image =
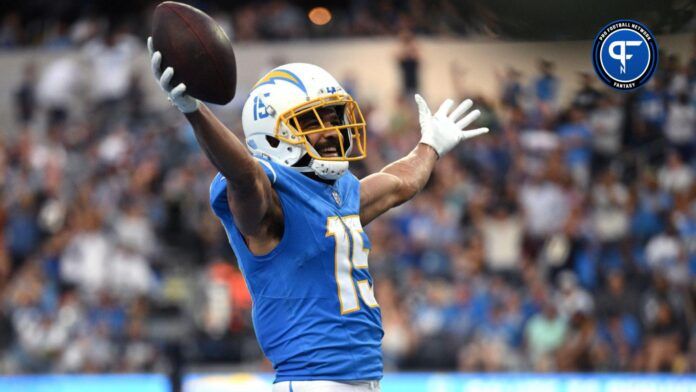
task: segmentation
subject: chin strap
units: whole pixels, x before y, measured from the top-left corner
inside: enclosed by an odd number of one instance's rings
[[[333,161],[312,159],[308,166],[300,167],[295,166],[291,167],[299,172],[313,172],[319,177],[326,180],[335,180],[341,177],[348,169],[349,165],[349,161]]]
[[[349,165],[349,161],[330,161],[324,160],[312,159],[309,166],[313,172],[321,178],[329,180],[335,180],[342,176],[347,170]]]

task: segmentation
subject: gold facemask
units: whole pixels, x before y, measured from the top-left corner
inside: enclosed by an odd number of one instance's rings
[[[280,140],[295,145],[304,144],[307,152],[312,158],[330,161],[353,161],[360,160],[366,157],[366,123],[357,103],[348,94],[333,94],[304,102],[286,111],[278,116],[275,127],[275,137]],[[306,136],[312,134],[323,133],[326,132],[334,132],[337,136],[340,146],[339,157],[323,157],[318,155]],[[333,106],[339,106],[343,108],[342,125],[325,124],[317,109]],[[313,113],[319,126],[308,130],[302,129],[299,118],[308,113]],[[346,136],[350,140],[345,140]]]

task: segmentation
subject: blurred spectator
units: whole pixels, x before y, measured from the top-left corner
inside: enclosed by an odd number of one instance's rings
[[[55,24],[52,30],[46,35],[44,46],[49,49],[63,49],[70,48],[74,44],[70,35],[70,27],[68,23],[64,20],[58,20]]]
[[[135,57],[142,48],[137,38],[129,34],[124,25],[115,25],[111,24],[103,38],[96,38],[85,45],[83,49],[83,54],[91,67],[91,80],[99,82],[89,84],[90,94],[93,100],[97,124],[100,130],[114,122],[125,108],[121,107],[123,98],[127,95],[132,79],[132,69]]]
[[[554,370],[554,359],[555,351],[563,344],[567,328],[566,321],[559,316],[555,306],[550,303],[548,303],[543,306],[543,311],[530,319],[525,329],[525,338],[528,352],[535,371],[547,371]]]
[[[587,185],[591,160],[591,153],[592,133],[587,123],[584,112],[577,108],[571,108],[568,112],[568,116],[567,121],[563,122],[558,128],[558,134],[565,149],[565,157],[566,163],[577,183]]]
[[[669,106],[665,126],[665,136],[672,147],[678,150],[681,155],[684,159],[688,159],[693,156],[694,148],[696,141],[696,108],[691,103],[688,94],[683,92],[678,94],[676,100]]]
[[[592,298],[586,290],[579,285],[575,274],[569,271],[564,271],[558,276],[559,284],[558,282],[559,289],[556,294],[556,308],[560,316],[564,319],[568,320],[578,314],[592,314],[594,309],[594,303]]]
[[[11,210],[8,215],[5,229],[7,245],[11,259],[15,268],[22,264],[25,260],[38,245],[41,233],[36,221],[36,205],[35,196],[29,193],[24,193],[20,197],[16,205],[11,206]]]
[[[589,314],[585,313],[576,313],[570,320],[566,338],[562,345],[557,351],[558,370],[566,372],[573,371],[578,372],[589,372],[594,371],[596,366],[601,360],[601,352],[603,348],[603,343],[600,339],[596,320]]]
[[[12,48],[19,45],[23,37],[21,37],[22,32],[20,16],[17,12],[10,12],[2,16],[4,17],[0,23],[0,48]]]
[[[18,124],[26,127],[32,121],[36,108],[36,64],[30,63],[25,66],[23,73],[23,78],[14,94],[14,102],[16,115]]]
[[[107,237],[102,226],[102,217],[94,210],[88,209],[75,217],[75,235],[66,247],[60,266],[61,277],[64,281],[75,285],[82,290],[91,294],[95,294],[102,288],[107,287],[108,282],[113,275],[110,274],[111,267],[110,262],[114,245],[111,239]]]
[[[114,229],[117,239],[123,246],[132,250],[144,256],[149,256],[154,254],[157,244],[157,240],[151,223],[145,214],[144,208],[141,202],[136,201],[124,202],[123,215],[114,223]]]
[[[401,33],[400,40],[400,49],[397,58],[401,74],[401,87],[402,95],[410,97],[415,93],[419,91],[419,70],[420,56],[419,51],[412,33],[406,31]]]
[[[410,324],[405,318],[408,314],[401,301],[400,296],[391,280],[386,279],[378,282],[380,289],[376,294],[378,302],[383,310],[383,326],[385,333],[382,344],[386,369],[398,369],[400,362],[408,353],[414,344],[412,331],[410,329]]]
[[[634,145],[641,145],[658,140],[661,136],[667,113],[668,94],[665,89],[664,82],[661,77],[655,76],[639,93],[637,114],[640,121],[636,125],[636,135],[631,135]]]
[[[678,358],[680,350],[681,332],[680,323],[677,321],[673,310],[668,303],[664,301],[657,302],[656,316],[654,321],[649,327],[647,331],[648,336],[646,344],[646,370],[652,372],[663,372],[673,370],[673,365]]]
[[[538,248],[546,237],[558,232],[563,226],[569,213],[569,203],[562,189],[557,182],[549,178],[543,173],[533,173],[531,177],[524,181],[521,185],[519,191],[519,201],[523,211],[525,220],[526,232],[534,248]]]
[[[542,106],[542,112],[546,115],[550,115],[549,111],[556,111],[558,102],[557,102],[559,86],[560,82],[554,73],[554,64],[550,61],[543,59],[538,62],[539,75],[534,82],[533,87],[536,99],[539,101]]]
[[[496,74],[501,85],[501,102],[504,106],[512,108],[519,106],[521,97],[523,92],[520,80],[521,73],[514,68],[510,67],[503,73]]]
[[[118,370],[124,372],[143,372],[141,371],[151,372],[155,370],[153,364],[156,363],[157,351],[157,347],[144,336],[143,327],[143,323],[139,320],[132,320],[128,326],[125,340],[120,348],[123,352],[123,361]]]
[[[665,231],[655,236],[648,241],[645,250],[645,256],[649,267],[661,274],[665,274],[671,268],[678,263],[678,261],[682,256],[683,248],[674,226],[671,222],[668,222]]]
[[[606,246],[614,245],[628,234],[629,226],[629,219],[628,208],[629,196],[628,191],[624,185],[618,181],[613,170],[607,169],[600,175],[598,180],[591,190],[592,204],[592,219],[594,232],[598,241]]]
[[[641,343],[641,335],[640,326],[637,321],[633,316],[629,315],[612,314],[607,318],[603,319],[598,326],[598,333],[601,344],[597,346],[594,355],[595,366],[593,366],[595,370],[608,371],[620,371],[623,369],[636,369],[638,365],[635,358]]]
[[[617,269],[609,272],[604,289],[598,292],[595,301],[597,305],[597,315],[604,320],[619,314],[626,314],[636,318],[640,317],[640,295],[635,289],[626,283],[624,273]]]
[[[306,19],[298,6],[288,2],[273,0],[264,5],[265,10],[264,14],[264,18],[261,18],[260,30],[263,38],[290,39],[299,37],[305,34],[304,28],[306,25]]]
[[[598,97],[592,101],[592,106],[597,108],[590,113],[589,122],[592,133],[592,173],[595,174],[608,167],[611,162],[615,160],[622,149],[622,136],[624,116],[623,110],[614,101],[614,97],[609,95]]]
[[[692,83],[692,88],[694,82],[696,79],[696,38],[692,38],[692,44],[691,55],[686,67],[687,69],[687,74],[689,78],[690,83]],[[693,94],[693,88],[692,91]]]
[[[523,241],[523,225],[522,220],[516,213],[513,206],[498,202],[489,204],[487,215],[473,204],[471,212],[475,223],[482,235],[485,252],[485,260],[487,268],[492,272],[501,273],[514,273],[519,272]]]
[[[595,75],[585,72],[579,74],[580,84],[580,88],[575,95],[572,102],[573,106],[580,108],[586,111],[590,111],[595,109],[603,95],[594,85],[595,79]]]
[[[672,151],[668,153],[665,164],[659,170],[658,175],[658,179],[661,189],[667,192],[674,193],[686,192],[691,189],[694,179],[694,174],[691,168],[685,164],[681,155],[677,151]]]
[[[667,77],[669,81],[669,91],[672,96],[677,96],[687,91],[689,82],[687,74],[687,69],[682,65],[681,60],[678,54],[674,53],[667,56],[667,64],[665,68],[668,70]]]
[[[62,123],[69,117],[70,111],[82,82],[82,71],[77,59],[70,57],[61,57],[54,60],[42,70],[36,89],[37,102],[47,109],[48,120],[49,124]]]

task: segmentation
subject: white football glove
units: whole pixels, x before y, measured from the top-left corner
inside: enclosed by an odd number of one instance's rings
[[[473,102],[469,99],[462,102],[449,115],[447,114],[451,108],[454,102],[450,99],[445,100],[433,116],[430,110],[424,99],[418,93],[414,96],[418,107],[422,138],[419,142],[431,146],[436,152],[440,158],[457,145],[460,141],[474,137],[489,132],[488,128],[479,128],[471,130],[463,130],[469,125],[478,118],[481,114],[479,110],[474,110],[462,117],[472,106]]]
[[[186,94],[186,86],[183,82],[173,88],[169,85],[175,72],[172,67],[168,67],[160,74],[160,67],[162,57],[160,51],[154,51],[153,46],[152,37],[148,37],[147,44],[151,59],[151,65],[153,73],[161,88],[167,93],[169,101],[179,109],[183,113],[191,113],[197,111],[200,104],[198,100]]]

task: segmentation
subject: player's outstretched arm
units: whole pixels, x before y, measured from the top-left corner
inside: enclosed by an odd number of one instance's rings
[[[388,165],[379,172],[371,175],[361,180],[360,203],[360,216],[362,225],[366,225],[374,219],[388,210],[405,202],[417,194],[426,184],[438,158],[448,152],[461,141],[488,132],[488,128],[480,128],[472,130],[464,129],[480,116],[480,110],[474,110],[466,114],[474,103],[467,99],[450,112],[454,102],[450,99],[445,100],[436,113],[432,114],[426,102],[420,95],[416,94],[415,98],[419,112],[419,119],[422,137],[419,144],[407,156]]]
[[[170,66],[160,73],[161,53],[152,49],[152,39],[148,38],[148,46],[151,56],[151,63],[153,72],[163,90],[167,93],[171,102],[183,113],[192,125],[199,144],[211,162],[228,180],[228,202],[236,223],[242,233],[247,239],[253,252],[255,247],[262,253],[264,246],[255,244],[272,244],[277,238],[277,225],[282,225],[282,211],[277,194],[273,191],[270,181],[259,164],[251,155],[243,143],[203,104],[196,99],[186,94],[186,86],[182,83],[173,87],[169,85],[175,72]]]

